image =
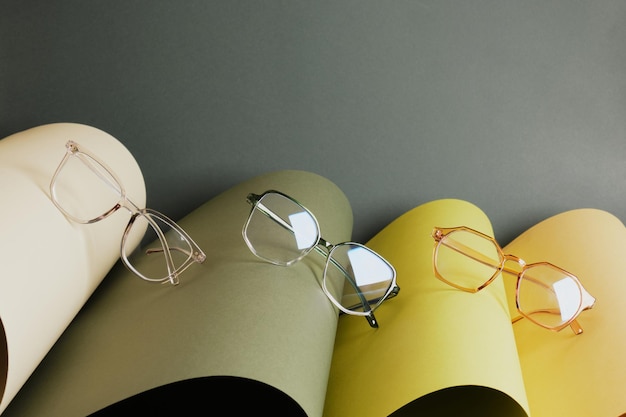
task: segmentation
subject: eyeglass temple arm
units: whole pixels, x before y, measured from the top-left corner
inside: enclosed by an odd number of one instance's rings
[[[444,242],[441,242],[442,237],[436,235],[435,237],[439,242],[461,254],[469,257],[484,265],[499,269],[500,265],[495,265],[488,257],[466,245],[452,239],[448,239]],[[569,326],[575,334],[581,334],[584,330],[577,320],[573,320]],[[535,279],[530,276],[525,276],[525,278],[534,283],[543,287],[548,290],[553,292],[553,289],[542,282]],[[503,265],[501,271],[517,276],[517,272]],[[525,317],[521,315],[512,319],[512,323],[515,323]],[[545,310],[538,310],[532,313],[539,312],[553,313],[551,311]],[[454,242],[454,245],[449,244],[449,241]]]
[[[569,325],[574,334],[578,335],[583,333],[583,329],[582,327],[576,319],[574,319]],[[539,313],[558,314],[560,314],[556,311],[552,310],[545,309],[547,310],[537,310],[530,313],[529,314]],[[519,321],[525,317],[521,315],[514,317],[511,321],[513,324]]]
[[[84,153],[80,151],[77,147],[70,149],[68,147],[68,153],[80,159],[88,168],[94,172],[96,176],[102,180],[106,185],[120,195],[121,189],[120,190],[121,185],[119,181],[112,172],[101,161],[95,161],[100,165],[109,173],[109,177],[102,175],[101,170],[98,170],[90,160],[90,158],[86,158]],[[109,181],[112,177],[116,182]]]
[[[500,265],[494,264],[488,257],[473,249],[459,242],[454,241],[455,245],[451,245],[446,242],[444,245],[458,252],[471,258],[484,265],[491,267],[495,269],[500,269]],[[550,291],[553,291],[551,287],[540,281],[535,279],[531,276],[525,275],[525,279],[526,279]],[[503,265],[501,271],[517,276],[519,274],[514,270]]]
[[[184,254],[188,257],[194,258],[195,260],[200,261],[201,257],[198,257],[198,254],[179,247],[176,247],[168,246],[169,251],[176,251]],[[166,251],[162,248],[150,248],[146,249],[146,254],[150,254],[162,252]]]
[[[340,271],[355,290],[356,293],[361,300],[364,310],[370,314],[365,316],[370,326],[374,328],[378,328],[378,323],[374,316],[373,311],[369,310],[369,304],[356,284],[346,270],[333,259],[331,257],[330,262]],[[247,196],[247,201],[255,207],[262,213],[293,234],[295,234],[293,227],[259,201],[260,196],[252,193]],[[326,258],[328,258],[328,253],[319,246],[321,243],[326,249],[333,245],[320,237],[319,244],[314,247],[315,251]]]
[[[400,288],[398,285],[395,285],[386,297],[383,296],[383,297],[372,299],[372,302],[376,303],[380,301],[382,299],[388,300],[398,295]],[[352,309],[356,308],[361,304],[356,304],[349,307],[348,308],[348,309]]]
[[[175,268],[173,260],[170,252],[175,248],[170,248],[163,232],[153,219],[146,215],[145,218],[154,230],[162,246],[161,250],[164,254],[168,271],[169,281],[172,285],[178,285],[179,283],[178,275]],[[132,216],[129,225],[135,220],[135,216]]]
[[[443,242],[443,236],[434,236],[438,241],[441,244],[448,247],[453,250],[474,260],[486,266],[491,267],[495,269],[500,269],[500,265],[494,264],[492,259],[470,247],[453,239],[448,238]]]

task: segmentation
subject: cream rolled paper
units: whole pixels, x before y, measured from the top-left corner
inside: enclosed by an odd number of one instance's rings
[[[2,269],[0,276],[0,319],[4,332],[0,336],[0,392],[2,396],[0,412],[4,410],[83,305],[119,258],[121,237],[129,218],[127,210],[119,210],[100,222],[89,224],[77,224],[66,218],[52,202],[49,189],[54,172],[65,154],[67,140],[73,140],[103,160],[118,175],[130,197],[135,203],[145,206],[146,196],[144,179],[136,160],[120,141],[104,131],[86,125],[71,123],[55,123],[36,127],[12,135],[0,140],[0,193],[2,200],[0,207],[0,262]],[[95,192],[83,197],[92,201],[105,198]]]

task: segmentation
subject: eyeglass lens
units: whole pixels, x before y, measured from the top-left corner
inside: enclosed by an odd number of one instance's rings
[[[52,189],[53,197],[59,207],[70,217],[81,223],[92,222],[112,209],[119,201],[122,191],[122,187],[114,177],[100,163],[83,153],[71,154],[64,160],[64,164],[55,177]]]
[[[549,264],[536,264],[523,269],[518,282],[517,295],[517,305],[522,314],[539,324],[551,328],[558,327],[573,319],[579,311],[582,301],[582,294],[580,286],[574,278],[564,271]],[[446,280],[465,289],[474,291],[498,273],[503,266],[503,256],[496,243],[484,237],[465,230],[456,230],[443,237],[438,246],[435,261],[438,272]]]
[[[492,278],[499,270],[502,261],[500,253],[495,245],[489,240],[479,235],[462,230],[455,230],[446,235],[441,241],[437,248],[436,266],[442,277],[454,284],[468,291],[475,291]]]
[[[567,273],[550,265],[543,264],[530,267],[524,270],[520,280],[517,297],[520,310],[523,314],[535,321],[548,327],[557,327],[574,319],[580,309],[582,301],[582,294],[580,285]]]
[[[351,311],[367,312],[375,309],[384,299],[393,284],[394,272],[391,266],[383,259],[365,246],[349,243],[336,245],[330,253],[324,272],[324,284],[326,289],[341,306]]]
[[[183,234],[178,231],[175,225],[162,215],[149,209],[145,209],[134,215],[124,235],[122,242],[122,255],[133,272],[139,275],[144,279],[150,281],[163,281],[172,275],[175,271],[180,272],[193,257],[193,247]],[[135,240],[141,239],[140,244],[133,249],[129,251],[126,242]],[[166,246],[170,257],[162,256]]]
[[[293,264],[307,254],[317,243],[319,239],[319,229],[315,218],[299,204],[277,193],[267,193],[262,196],[253,209],[245,226],[244,232],[248,245],[254,254],[272,263],[285,266]]]

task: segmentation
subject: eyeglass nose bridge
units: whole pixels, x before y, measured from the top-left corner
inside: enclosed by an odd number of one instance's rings
[[[517,256],[509,254],[503,254],[502,255],[503,259],[502,264],[502,271],[514,275],[519,275],[523,271],[527,264],[525,260]],[[519,271],[508,266],[507,267],[507,263],[515,263],[520,267]]]
[[[326,249],[327,253],[330,253],[335,246],[335,245],[320,237],[315,245],[319,247],[320,246]]]
[[[121,195],[120,200],[117,204],[118,208],[124,208],[132,215],[130,216],[135,215],[141,211],[141,208],[131,200],[130,200],[125,194]]]

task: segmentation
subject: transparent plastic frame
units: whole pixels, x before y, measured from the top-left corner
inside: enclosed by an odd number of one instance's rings
[[[576,335],[583,333],[583,327],[576,321],[581,312],[593,308],[596,299],[588,293],[576,276],[555,265],[548,262],[539,262],[528,264],[522,259],[514,255],[504,253],[500,246],[493,237],[487,235],[465,226],[446,228],[435,227],[432,233],[435,243],[432,260],[435,276],[442,281],[451,286],[466,292],[474,293],[481,290],[493,282],[496,277],[502,272],[511,274],[517,277],[515,297],[516,308],[520,315],[512,319],[513,324],[523,318],[525,318],[542,327],[554,331],[559,331],[569,326]],[[525,312],[520,307],[520,285],[524,279],[529,280],[546,288],[546,291],[553,291],[549,286],[526,275],[526,272],[537,266],[545,266],[551,268],[572,279],[580,293],[580,301],[576,310],[570,319],[557,326],[549,326],[534,319],[531,315],[539,311]],[[484,281],[482,285],[472,288],[465,287],[447,279],[439,271],[437,259],[439,250],[442,245],[446,246],[482,264],[494,268],[495,272]],[[450,243],[450,239],[446,239],[449,235],[459,231],[464,231],[489,241],[497,251],[500,260],[499,264],[493,264],[493,261],[478,251],[459,242]],[[517,263],[522,269],[516,271],[506,266],[507,260]],[[553,313],[549,311],[541,311],[545,313]]]
[[[169,282],[173,285],[179,285],[179,275],[191,265],[196,262],[201,264],[206,259],[206,255],[187,233],[180,226],[163,214],[148,208],[140,208],[127,197],[125,189],[117,175],[103,162],[76,142],[70,140],[66,144],[66,152],[55,172],[50,183],[50,193],[53,204],[69,219],[80,224],[91,224],[103,220],[121,208],[125,208],[132,215],[123,233],[120,246],[121,260],[129,270],[142,279],[151,282]],[[57,193],[58,178],[66,165],[72,158],[77,158],[110,188],[119,195],[117,202],[111,207],[106,207],[102,213],[94,217],[85,219],[77,217],[67,210],[59,200]],[[154,231],[160,242],[162,249],[151,249],[146,252],[147,255],[158,252],[164,255],[168,272],[167,276],[156,278],[149,277],[141,273],[130,261],[126,250],[131,229],[139,217],[143,218]],[[190,251],[184,248],[170,246],[164,233],[157,221],[162,222],[173,230],[189,244]],[[183,252],[188,258],[177,267],[171,255],[172,251]]]
[[[365,317],[372,328],[380,327],[374,313],[383,301],[395,297],[400,289],[397,284],[395,268],[379,254],[364,245],[354,242],[344,242],[336,244],[332,244],[321,237],[319,224],[313,213],[293,198],[281,192],[274,190],[269,190],[260,195],[252,193],[248,194],[247,199],[252,208],[242,230],[243,237],[251,252],[259,258],[276,265],[285,266],[290,266],[302,259],[314,250],[326,259],[322,282],[322,289],[328,298],[342,313]],[[249,238],[247,231],[254,214],[257,210],[275,222],[278,226],[295,234],[292,226],[265,206],[262,201],[263,197],[274,194],[284,197],[309,215],[314,221],[317,235],[312,243],[301,251],[299,255],[285,262],[280,262],[259,253]],[[370,310],[370,303],[362,293],[357,284],[343,266],[336,262],[333,253],[344,245],[362,248],[380,259],[384,264],[388,266],[392,274],[391,282],[385,294],[376,301]],[[365,311],[355,311],[342,305],[333,296],[327,285],[327,276],[330,267],[337,268],[352,286],[356,294],[361,300],[358,305],[363,307]]]

